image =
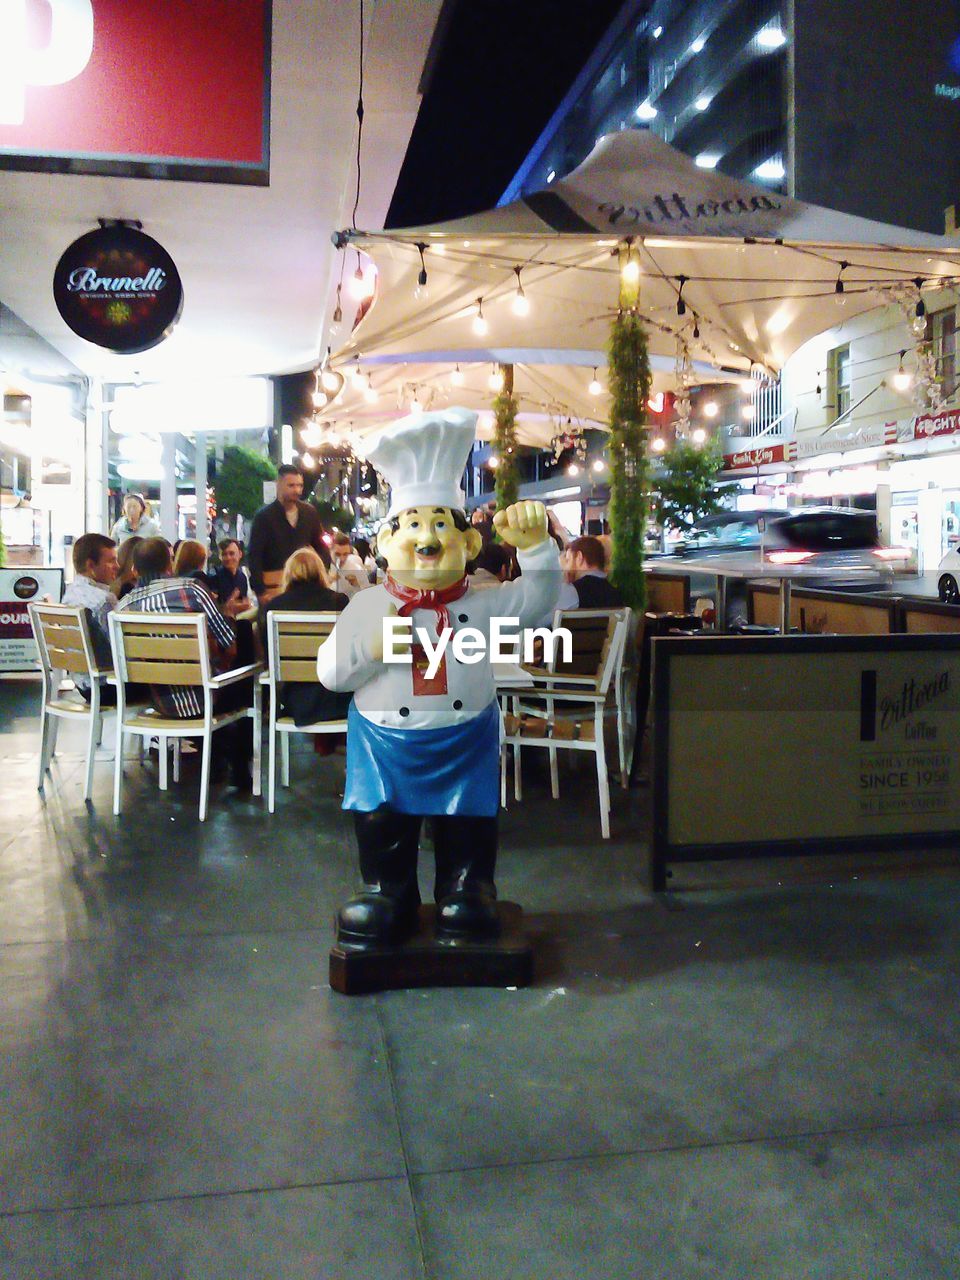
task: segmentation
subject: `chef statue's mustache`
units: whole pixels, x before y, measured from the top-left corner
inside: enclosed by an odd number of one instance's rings
[[[431,557],[438,556],[441,552],[441,547],[439,543],[429,543],[431,544],[418,545],[416,549],[417,554],[421,556]]]

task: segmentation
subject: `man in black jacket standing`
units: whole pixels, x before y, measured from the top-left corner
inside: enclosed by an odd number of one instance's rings
[[[330,567],[330,552],[323,538],[323,530],[319,515],[312,505],[301,500],[303,489],[303,476],[297,467],[287,464],[279,467],[276,485],[276,500],[262,507],[254,517],[247,553],[247,560],[253,587],[262,606],[278,592],[283,568],[289,556],[302,547],[310,546],[318,553],[326,566]]]
[[[561,563],[565,579],[557,606],[562,609],[606,609],[623,607],[624,603],[621,593],[607,578],[605,571],[605,555],[603,545],[596,537],[582,536],[571,541],[562,554]]]

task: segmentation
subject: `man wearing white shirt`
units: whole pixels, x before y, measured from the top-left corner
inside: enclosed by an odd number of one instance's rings
[[[101,533],[85,533],[78,538],[72,547],[72,559],[75,575],[74,579],[66,588],[61,603],[75,607],[84,607],[88,612],[91,639],[98,668],[113,668],[107,618],[118,605],[117,599],[109,590],[109,585],[118,575],[116,543]],[[85,697],[89,697],[89,681],[79,673],[75,678],[76,687]],[[103,690],[102,703],[109,703],[111,694],[115,700],[115,690],[108,688]]]

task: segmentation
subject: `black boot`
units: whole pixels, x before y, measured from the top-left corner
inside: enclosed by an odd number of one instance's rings
[[[498,821],[496,817],[437,816],[434,820],[436,867],[434,893],[436,904],[436,934],[442,939],[494,938],[501,932],[494,880],[498,842]]]
[[[385,805],[371,812],[355,812],[354,817],[363,885],[360,891],[343,906],[338,915],[337,936],[340,941],[357,945],[397,945],[416,931],[420,901],[417,879],[417,860],[421,819],[416,816],[399,813]]]

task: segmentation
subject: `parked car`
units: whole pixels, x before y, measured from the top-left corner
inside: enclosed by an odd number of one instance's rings
[[[953,604],[960,604],[960,549],[953,549],[945,554],[939,565],[938,593],[941,601]]]

